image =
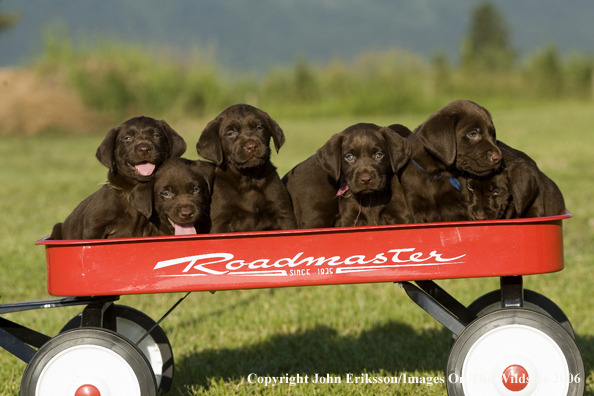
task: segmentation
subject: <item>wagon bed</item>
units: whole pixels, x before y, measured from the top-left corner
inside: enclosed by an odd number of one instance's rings
[[[209,291],[273,287],[427,280],[459,278],[527,275],[554,272],[563,269],[562,220],[572,216],[568,212],[558,216],[511,220],[440,223],[281,231],[95,240],[55,241],[46,238],[36,243],[46,247],[48,291],[51,295],[62,296],[116,295],[189,291]]]

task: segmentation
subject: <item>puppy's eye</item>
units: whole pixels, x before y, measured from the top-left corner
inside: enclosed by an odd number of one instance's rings
[[[201,191],[199,187],[198,186],[194,186],[191,190],[191,194],[197,194]]]
[[[161,134],[157,133],[154,133],[153,136],[153,138],[157,139],[161,138]]]
[[[264,130],[263,126],[262,125],[258,125],[255,127],[255,131],[256,131],[260,132]]]
[[[132,139],[132,136],[128,135],[125,135],[123,138],[123,140],[128,141]]]
[[[172,198],[173,196],[172,192],[167,190],[164,190],[159,193],[160,196],[166,199]]]
[[[471,139],[477,139],[480,135],[478,130],[473,130],[467,134],[467,137]]]
[[[347,162],[351,162],[355,160],[355,156],[352,154],[349,154],[345,155],[345,158]]]
[[[225,136],[229,138],[233,138],[237,136],[238,134],[238,132],[234,130],[228,130],[225,132]]]
[[[498,188],[492,190],[492,195],[494,196],[498,196],[502,194],[503,190]]]
[[[384,153],[380,152],[376,152],[378,153],[375,153],[374,158],[376,159],[380,159],[384,157]]]

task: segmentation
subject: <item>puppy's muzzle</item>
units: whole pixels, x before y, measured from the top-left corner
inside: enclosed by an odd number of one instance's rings
[[[259,146],[257,142],[253,140],[249,140],[245,142],[243,146],[244,150],[248,153],[253,154],[258,150]]]
[[[177,214],[182,223],[185,222],[191,222],[195,221],[196,212],[197,212],[195,207],[190,205],[186,205],[179,208],[178,209]]]
[[[502,156],[500,152],[493,151],[488,153],[488,162],[489,160],[491,164],[496,165],[500,163],[502,158]]]
[[[487,219],[487,215],[485,211],[481,209],[476,209],[478,210],[473,210],[472,209],[471,214],[474,220],[485,220]]]
[[[372,174],[368,172],[364,172],[360,174],[359,175],[357,179],[358,184],[363,187],[368,188],[374,178]]]
[[[263,162],[265,158],[266,152],[261,143],[254,139],[250,138],[241,143],[237,152],[234,162],[238,165],[244,167],[250,167],[257,166]]]
[[[141,158],[148,158],[151,154],[153,147],[147,143],[140,143],[135,146],[135,150],[137,155]]]
[[[497,150],[488,150],[480,156],[476,158],[471,157],[467,156],[461,157],[461,169],[480,176],[486,175],[495,171],[500,168],[503,158],[501,152]]]
[[[383,188],[383,184],[381,179],[375,171],[370,169],[363,169],[355,174],[352,191],[355,193],[362,192],[372,192],[381,190]]]

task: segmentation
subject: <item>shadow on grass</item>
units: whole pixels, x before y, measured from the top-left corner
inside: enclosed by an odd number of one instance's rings
[[[445,369],[449,350],[450,332],[445,329],[431,329],[418,332],[408,325],[394,322],[390,322],[377,326],[356,336],[340,335],[335,329],[325,326],[317,326],[299,333],[275,335],[265,342],[234,349],[208,349],[188,356],[176,361],[176,386],[195,385],[207,387],[211,379],[238,380],[244,379],[251,374],[272,376],[326,374],[342,375],[384,371],[388,372],[441,370]]]

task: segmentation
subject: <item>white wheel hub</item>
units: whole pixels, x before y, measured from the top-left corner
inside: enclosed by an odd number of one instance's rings
[[[465,395],[496,396],[523,396],[536,395],[539,390],[546,389],[546,394],[555,395],[566,395],[569,387],[569,368],[562,350],[554,340],[543,332],[533,327],[515,324],[497,327],[481,336],[471,347],[463,363],[461,381]]]
[[[84,385],[92,385],[98,390],[101,396],[140,396],[141,392],[135,373],[128,363],[118,354],[107,348],[95,345],[80,345],[66,349],[55,356],[46,364],[39,376],[35,394],[41,396],[50,394],[63,395],[73,395]]]

